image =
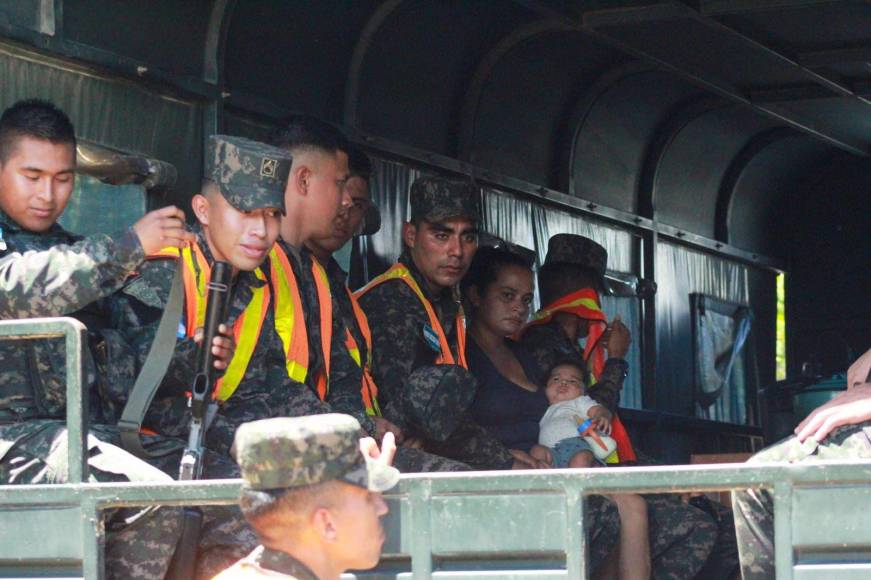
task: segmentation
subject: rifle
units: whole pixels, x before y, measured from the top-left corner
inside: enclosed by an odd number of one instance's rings
[[[212,353],[212,341],[218,333],[218,326],[226,319],[230,292],[231,266],[224,262],[215,262],[212,268],[208,289],[204,335],[198,348],[196,364],[197,372],[194,379],[189,404],[191,420],[188,442],[181,459],[179,471],[179,481],[188,481],[200,479],[203,471],[204,437],[218,407],[212,398],[214,387],[214,357]],[[178,580],[193,578],[195,574],[196,557],[203,517],[202,511],[197,506],[188,506],[183,509],[183,530],[171,562],[167,579]]]

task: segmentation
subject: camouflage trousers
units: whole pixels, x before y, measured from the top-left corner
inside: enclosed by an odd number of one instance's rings
[[[674,580],[695,578],[705,565],[717,541],[718,528],[711,516],[699,509],[684,502],[677,494],[651,494],[642,496],[648,505],[648,517],[651,563],[651,579]]]
[[[701,580],[726,580],[734,577],[738,569],[738,554],[735,536],[734,520],[728,508],[703,496],[691,499],[689,505],[677,494],[651,494],[643,496],[648,504],[649,533],[651,548],[652,578],[672,579],[677,578],[697,578]],[[660,461],[637,448],[638,465],[665,465]]]
[[[773,578],[775,573],[774,520],[773,498],[768,490],[733,491],[732,495],[735,512],[735,524],[739,549],[742,575],[745,580]],[[763,450],[752,457],[748,462],[785,462],[790,463],[845,459],[871,459],[871,420],[858,424],[837,428],[819,444],[809,439],[803,445],[794,437],[789,437]]]
[[[200,508],[204,516],[197,553],[197,578],[210,579],[252,551],[259,543],[259,539],[244,519],[237,505],[205,506]],[[156,456],[148,462],[173,478],[177,477],[183,446],[180,440],[163,437],[145,436],[142,441],[145,449]],[[213,452],[207,449],[204,458],[203,477],[209,479],[225,479],[240,478],[238,465],[228,457]]]
[[[616,505],[608,498],[601,496],[587,496],[584,510],[586,522],[589,561],[587,570],[593,573],[618,546],[620,535],[620,519]]]
[[[151,507],[142,509],[118,509],[104,511],[106,577],[110,579],[164,579],[182,529],[182,513],[178,508]],[[0,484],[46,484],[67,482],[67,440],[65,423],[53,420],[35,420],[0,427]],[[87,446],[91,482],[165,482],[173,480],[169,474],[176,471],[183,445],[180,441],[157,437],[147,437],[143,443],[147,451],[163,454],[168,466],[174,455],[175,467],[165,473],[120,448],[116,428],[97,425],[90,427]],[[204,509],[204,521],[198,553],[198,578],[209,578],[258,545],[256,537],[244,521],[236,506],[211,506]],[[226,466],[220,476],[233,477],[230,461],[209,458],[206,465]]]
[[[475,470],[494,470],[511,469],[513,462],[513,458],[501,442],[494,437],[491,433],[476,423],[466,412],[457,426],[444,442],[427,440],[425,448],[428,452],[464,463]]]
[[[403,473],[451,472],[462,471],[469,471],[470,467],[460,462],[426,452],[419,449],[403,447],[398,447],[392,464]]]

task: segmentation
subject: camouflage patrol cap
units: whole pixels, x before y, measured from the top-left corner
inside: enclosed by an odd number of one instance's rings
[[[574,234],[556,234],[549,239],[545,264],[562,263],[568,263],[590,268],[598,274],[600,279],[604,280],[607,262],[607,252],[603,246],[586,237]]]
[[[360,449],[360,440],[363,435],[359,422],[347,414],[323,414],[296,418],[276,418],[254,421],[241,425],[236,432],[232,451],[240,468],[245,487],[256,490],[291,488],[339,480],[376,492],[386,491],[398,483],[399,473],[395,468],[379,463],[364,455]]]
[[[248,211],[265,208],[276,208],[285,211],[284,198],[286,185],[292,162],[291,154],[281,149],[245,138],[225,135],[212,135],[209,140],[205,161],[205,177],[217,184],[222,194],[233,207],[240,211]]]
[[[411,213],[411,220],[416,221],[421,219],[432,222],[440,222],[450,218],[461,217],[476,222],[480,220],[477,204],[477,196],[478,190],[471,182],[454,180],[440,177],[420,177],[412,184],[410,193]]]
[[[470,407],[476,391],[476,380],[470,372],[458,365],[427,365],[416,368],[408,377],[406,387],[401,395],[400,404],[408,419],[426,438],[441,442],[447,440],[457,427],[462,416]]]

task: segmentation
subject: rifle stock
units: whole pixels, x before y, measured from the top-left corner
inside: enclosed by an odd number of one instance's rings
[[[217,335],[219,325],[226,319],[230,292],[231,266],[224,262],[214,262],[209,283],[203,339],[197,350],[196,373],[193,383],[189,403],[191,414],[191,421],[188,442],[181,460],[179,470],[179,480],[183,481],[201,479],[203,465],[204,439],[214,404],[212,397],[215,380],[214,357],[212,353],[212,342]],[[183,532],[175,551],[167,576],[168,580],[179,580],[193,578],[195,574],[197,549],[203,518],[201,510],[196,507],[185,507],[183,511]]]

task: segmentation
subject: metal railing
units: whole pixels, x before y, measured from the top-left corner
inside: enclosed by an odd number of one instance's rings
[[[823,579],[833,577],[860,578],[871,570],[871,530],[871,462],[822,462],[818,463],[640,467],[599,469],[404,475],[395,491],[385,495],[391,509],[385,522],[388,535],[381,567],[358,576],[396,577],[409,571],[414,578],[447,577],[527,578],[549,577],[588,578],[584,496],[592,494],[718,491],[765,488],[771,490],[774,506],[777,578]],[[159,483],[87,483],[85,452],[87,393],[82,391],[82,350],[85,328],[73,319],[35,319],[0,323],[0,338],[23,339],[65,337],[67,357],[69,484],[60,485],[24,485],[0,486],[0,508],[21,514],[26,509],[75,508],[81,519],[81,569],[85,578],[102,578],[102,509],[147,505],[233,504],[240,490],[239,480]],[[1,546],[0,560],[15,560],[14,546]],[[46,530],[45,534],[64,534],[65,529]]]
[[[68,482],[73,483],[80,483],[88,477],[88,468],[85,450],[85,441],[87,429],[88,390],[81,387],[84,383],[83,358],[83,348],[86,343],[87,328],[79,321],[73,318],[62,317],[60,318],[38,318],[18,320],[0,320],[0,340],[30,340],[50,338],[65,338],[66,374],[67,397],[66,416],[68,435]]]

